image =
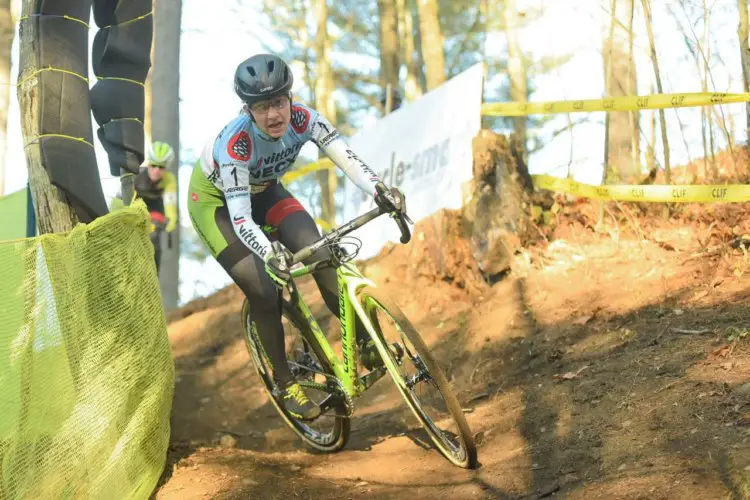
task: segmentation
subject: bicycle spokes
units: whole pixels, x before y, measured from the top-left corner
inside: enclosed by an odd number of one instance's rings
[[[321,407],[322,413],[318,420],[325,417],[330,418],[337,416],[350,416],[353,410],[353,405],[340,382],[334,375],[326,372],[312,348],[304,338],[298,334],[296,326],[284,319],[282,323],[284,329],[288,364],[292,373],[303,388],[310,399]]]
[[[415,412],[419,414],[425,428],[447,457],[458,464],[467,464],[472,462],[464,442],[466,441],[458,420],[464,420],[462,415],[457,418],[456,411],[461,412],[460,408],[450,407],[446,401],[446,396],[430,369],[431,363],[424,358],[429,355],[425,350],[414,345],[409,336],[389,312],[380,304],[374,301],[369,304],[369,316],[380,333],[382,339],[390,352],[390,357],[399,373],[400,384],[405,396]]]

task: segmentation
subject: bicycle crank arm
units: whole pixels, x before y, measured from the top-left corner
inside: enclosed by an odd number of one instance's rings
[[[351,407],[346,404],[346,400],[337,394],[329,394],[319,405],[321,412],[321,417],[332,409],[337,416],[342,417],[350,417],[353,413],[353,407]]]

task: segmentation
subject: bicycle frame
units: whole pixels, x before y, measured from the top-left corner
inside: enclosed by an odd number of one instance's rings
[[[389,363],[387,350],[378,339],[378,335],[357,297],[358,290],[366,286],[376,288],[375,283],[364,276],[352,262],[339,262],[336,266],[339,300],[343,360],[336,354],[309,308],[297,290],[295,280],[291,280],[288,286],[292,299],[309,324],[315,339],[322,349],[322,353],[329,361],[334,375],[340,382],[348,398],[356,398],[386,372],[384,368],[373,371],[360,378],[357,372],[357,360],[358,352],[356,344],[355,319],[354,314],[358,316],[371,338],[376,341],[377,348],[385,363]],[[303,261],[313,256],[318,250],[384,214],[379,208],[374,208],[324,235],[321,239],[297,252],[289,263],[292,278],[302,277],[331,264],[331,259],[321,260],[296,268]],[[404,212],[397,216],[392,214],[401,232],[401,242],[405,244],[412,238],[406,222],[412,222]],[[381,183],[376,188],[377,192],[382,194],[386,188]]]
[[[375,283],[364,276],[351,261],[336,267],[339,297],[339,308],[341,312],[341,335],[343,359],[339,357],[332,347],[301,295],[297,291],[295,285],[292,290],[292,298],[310,326],[312,331],[324,354],[328,359],[333,370],[334,375],[338,378],[347,394],[351,398],[359,397],[371,384],[366,383],[365,377],[360,378],[357,369],[358,350],[356,345],[355,324],[355,313],[359,317],[368,332],[374,339],[377,335],[373,327],[357,298],[357,291],[364,286],[375,287]],[[297,278],[311,273],[327,262],[319,261],[292,271],[292,277]]]

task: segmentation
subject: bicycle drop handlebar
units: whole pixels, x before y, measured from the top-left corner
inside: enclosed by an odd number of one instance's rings
[[[378,217],[387,213],[377,207],[357,217],[326,234],[319,240],[308,246],[303,248],[294,254],[291,261],[285,264],[290,267],[309,258],[316,252],[323,247],[339,240],[344,236],[365,225]],[[411,232],[407,223],[413,224],[406,213],[399,213],[395,218],[397,224],[401,232],[400,242],[404,244],[409,242],[411,238]],[[381,183],[376,186],[378,194],[382,194],[386,188]]]

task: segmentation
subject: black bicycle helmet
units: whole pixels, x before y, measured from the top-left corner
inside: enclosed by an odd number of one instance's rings
[[[234,81],[235,91],[242,101],[251,106],[257,102],[281,95],[290,93],[293,82],[293,77],[291,69],[279,56],[268,54],[257,54],[239,64],[236,70]]]

